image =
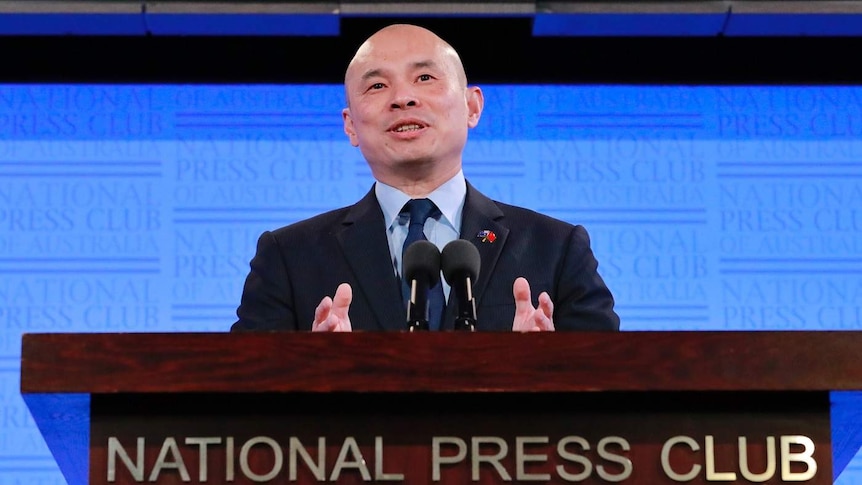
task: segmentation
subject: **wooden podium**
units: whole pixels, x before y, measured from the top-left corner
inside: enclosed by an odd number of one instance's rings
[[[142,483],[406,483],[410,484],[523,483],[618,483],[648,485],[688,483],[832,483],[859,448],[862,397],[862,332],[797,332],[443,333],[302,333],[24,334],[20,391],[69,484]]]

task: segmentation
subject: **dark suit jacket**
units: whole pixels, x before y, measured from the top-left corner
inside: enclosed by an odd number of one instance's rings
[[[393,270],[383,214],[372,190],[355,205],[328,212],[261,235],[244,288],[242,298],[232,330],[311,330],[315,307],[325,295],[333,296],[339,283],[349,282],[353,289],[353,300],[349,312],[353,330],[406,330],[406,305],[402,302],[401,284]],[[534,306],[541,291],[548,292],[555,306],[553,319],[557,330],[619,330],[619,322],[612,295],[597,271],[597,262],[590,248],[589,237],[585,229],[529,210],[493,201],[468,184],[460,237],[473,242],[481,254],[481,268],[473,289],[477,305],[477,330],[511,331],[515,309],[512,285],[517,276],[524,276],[530,284]],[[443,319],[442,329],[453,329],[457,304],[453,294]],[[496,235],[495,242],[482,242],[476,234],[488,229]]]

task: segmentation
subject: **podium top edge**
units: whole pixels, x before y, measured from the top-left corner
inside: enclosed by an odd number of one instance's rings
[[[365,332],[320,334],[300,332],[192,333],[29,333],[22,336],[21,393],[245,393],[268,392],[590,392],[613,391],[801,391],[862,390],[862,331],[635,331],[631,332],[440,333]]]

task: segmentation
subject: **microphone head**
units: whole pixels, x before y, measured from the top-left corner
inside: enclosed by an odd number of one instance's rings
[[[481,259],[478,250],[471,242],[461,239],[456,239],[447,244],[444,248],[441,255],[441,262],[444,279],[451,285],[455,285],[459,278],[469,277],[472,282],[476,281],[481,265]]]
[[[408,282],[413,280],[426,281],[429,287],[433,287],[439,280],[440,276],[441,258],[441,254],[437,247],[432,243],[426,240],[420,240],[413,243],[404,250],[403,260],[402,264],[404,275]]]

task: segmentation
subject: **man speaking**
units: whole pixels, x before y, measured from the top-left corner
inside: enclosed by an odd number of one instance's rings
[[[369,193],[357,203],[260,235],[232,331],[257,330],[366,331],[424,329],[454,330],[462,308],[476,307],[471,329],[497,331],[619,330],[613,297],[600,275],[586,229],[526,209],[493,201],[471,186],[462,172],[462,157],[469,129],[478,125],[485,101],[480,87],[469,86],[458,52],[435,34],[418,26],[398,24],[385,27],[368,38],[359,48],[345,72],[346,107],[343,111],[344,130],[351,144],[360,149],[376,181]],[[434,254],[406,249],[420,241],[429,241],[438,251],[457,238],[470,242],[479,254],[479,271],[468,292],[460,291],[461,283],[440,279]],[[412,254],[419,259],[417,277],[408,280],[404,267],[413,268]],[[467,292],[472,301],[455,303]]]

